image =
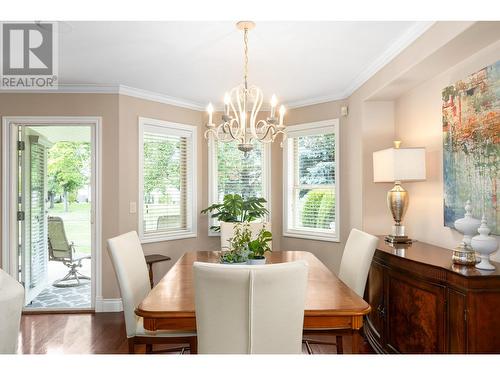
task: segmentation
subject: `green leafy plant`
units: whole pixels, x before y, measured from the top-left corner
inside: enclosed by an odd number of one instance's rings
[[[222,203],[217,203],[210,206],[201,211],[202,214],[206,214],[211,213],[211,217],[219,221],[230,222],[250,222],[256,219],[264,217],[268,212],[264,205],[267,201],[263,198],[253,197],[244,200],[239,194],[229,194],[225,195]],[[216,231],[220,231],[220,226],[212,226],[211,229]]]
[[[272,240],[272,233],[263,227],[259,233],[256,239],[253,240],[248,243],[248,248],[250,252],[248,257],[251,259],[263,259],[266,252],[271,252],[270,243]]]
[[[236,263],[242,263],[247,261],[247,257],[243,254],[239,252],[230,251],[226,251],[221,254],[220,258],[220,262],[223,263],[227,263],[231,264]]]
[[[221,263],[237,263],[246,262],[248,258],[248,247],[251,240],[251,232],[250,227],[248,223],[237,223],[234,227],[234,236],[229,239],[230,246],[230,250],[222,253],[220,259]]]

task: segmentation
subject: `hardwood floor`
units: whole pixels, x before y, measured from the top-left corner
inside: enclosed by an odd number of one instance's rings
[[[125,325],[123,313],[100,313],[96,314],[48,314],[22,315],[21,330],[19,341],[18,353],[30,354],[128,354],[128,346],[125,331]],[[315,354],[331,354],[336,353],[334,345],[310,345]],[[348,335],[343,337],[344,353],[351,353],[351,339]],[[362,353],[374,353],[370,346],[365,341],[362,346]],[[136,353],[145,353],[145,345],[136,345]],[[168,349],[168,345],[158,346],[154,350]],[[330,341],[335,342],[335,338],[333,334]],[[325,336],[316,339],[325,340]],[[304,353],[307,351],[303,346]]]

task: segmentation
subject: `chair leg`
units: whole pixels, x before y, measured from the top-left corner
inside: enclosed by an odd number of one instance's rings
[[[343,343],[342,336],[337,335],[336,338],[336,342],[337,354],[343,354]]]
[[[306,346],[307,353],[310,355],[314,354],[312,349],[308,341],[306,339],[304,342]]]
[[[135,342],[134,337],[130,337],[132,338],[128,338],[128,348],[129,354],[135,354]]]

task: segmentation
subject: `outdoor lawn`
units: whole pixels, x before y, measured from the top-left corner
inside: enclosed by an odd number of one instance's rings
[[[53,208],[48,210],[49,216],[56,216],[61,217],[64,222],[65,229],[67,238],[70,243],[73,242],[76,249],[76,253],[90,254],[91,250],[91,230],[90,215],[91,203],[70,203],[69,212],[64,212],[64,203],[55,203]]]

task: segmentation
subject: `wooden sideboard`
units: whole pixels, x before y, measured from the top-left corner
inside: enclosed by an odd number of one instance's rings
[[[381,238],[373,259],[365,292],[365,299],[370,303],[372,310],[366,319],[364,330],[366,337],[376,352],[383,353],[500,353],[500,263],[495,263],[496,271],[482,271],[473,267],[457,266],[452,263],[452,251],[421,242],[416,242],[410,245],[389,245]]]

